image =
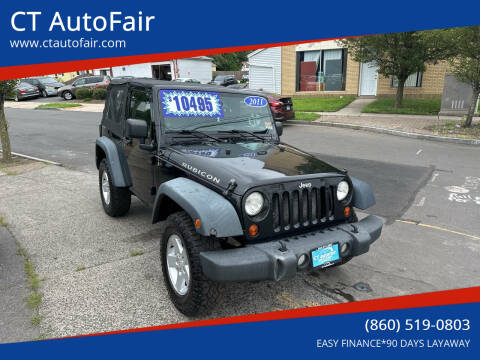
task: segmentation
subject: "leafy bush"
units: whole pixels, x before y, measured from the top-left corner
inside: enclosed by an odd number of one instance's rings
[[[107,90],[104,88],[97,88],[93,90],[92,98],[98,100],[104,100],[106,97]]]
[[[76,91],[75,96],[79,99],[83,99],[87,98],[92,97],[92,90],[87,88],[81,88]]]

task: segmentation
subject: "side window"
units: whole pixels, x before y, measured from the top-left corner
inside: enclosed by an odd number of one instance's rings
[[[85,78],[81,78],[83,79],[80,79],[74,82],[74,84],[77,86],[86,84],[85,83]]]
[[[131,118],[147,121],[148,129],[149,129],[148,133],[150,138],[151,130],[151,93],[146,91],[137,89],[133,89],[130,94],[129,103],[129,110],[128,117]]]
[[[106,106],[107,112],[106,117],[107,115],[108,126],[115,135],[119,136],[123,136],[123,122],[125,118],[124,110],[125,108],[125,101],[126,89],[123,87],[112,87],[109,91],[107,101],[108,102]]]

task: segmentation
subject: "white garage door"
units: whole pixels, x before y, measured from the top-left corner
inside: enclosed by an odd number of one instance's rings
[[[275,93],[274,78],[274,72],[273,68],[269,67],[257,66],[250,65],[249,72],[249,88],[256,90],[262,89],[263,91],[268,92]]]

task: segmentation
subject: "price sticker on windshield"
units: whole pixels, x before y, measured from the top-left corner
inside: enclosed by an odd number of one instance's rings
[[[219,93],[215,92],[181,90],[160,90],[160,98],[164,116],[169,117],[224,117],[222,106],[220,99]]]

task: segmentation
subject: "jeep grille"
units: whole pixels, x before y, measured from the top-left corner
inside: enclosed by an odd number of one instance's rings
[[[305,189],[297,189],[290,191],[276,192],[272,194],[271,202],[272,206],[272,215],[273,229],[275,233],[297,229],[301,227],[305,227],[327,222],[328,221],[334,220],[335,207],[334,194],[335,186],[322,186]]]

